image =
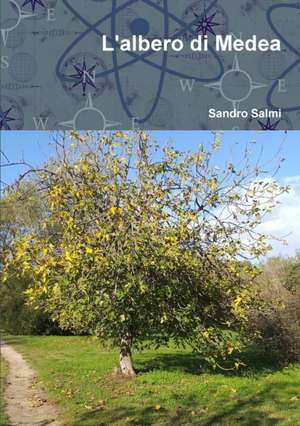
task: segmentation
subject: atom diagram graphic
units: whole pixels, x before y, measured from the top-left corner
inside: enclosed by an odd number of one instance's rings
[[[272,100],[274,93],[278,86],[278,81],[286,78],[293,70],[299,66],[300,62],[300,52],[299,48],[294,47],[280,32],[276,27],[272,19],[274,11],[282,9],[292,9],[300,10],[300,6],[299,2],[297,3],[292,3],[288,4],[281,3],[270,7],[267,12],[267,19],[268,23],[273,31],[277,36],[286,46],[290,51],[296,55],[297,59],[284,70],[274,81],[267,95],[267,103],[270,108],[275,109],[280,109],[284,112],[291,112],[300,110],[300,105],[292,107],[283,107],[275,106]]]
[[[99,126],[98,130],[102,130],[104,131],[108,129],[109,128],[119,126],[121,123],[108,120],[100,109],[96,108],[93,103],[92,97],[90,93],[88,93],[86,102],[84,107],[80,109],[76,112],[74,116],[71,120],[59,123],[61,126],[75,130],[79,129],[78,128],[77,124],[81,114],[87,113],[88,112],[93,113],[98,115],[99,121]]]
[[[266,85],[264,84],[253,82],[252,78],[246,71],[241,69],[239,63],[237,55],[236,55],[233,62],[232,68],[224,73],[220,80],[218,82],[206,85],[206,87],[212,88],[218,90],[221,94],[223,98],[232,103],[234,109],[238,108],[240,103],[246,100],[251,95],[254,90],[266,87]],[[234,80],[239,78],[244,79],[243,90],[240,94],[232,95],[227,94],[228,91],[227,86],[230,86]]]
[[[209,33],[210,33],[215,36],[215,33],[213,29],[214,26],[219,26],[220,24],[216,22],[213,21],[216,15],[216,11],[213,15],[207,16],[206,11],[207,10],[205,10],[201,18],[200,18],[198,14],[194,13],[195,17],[199,19],[199,20],[196,25],[196,29],[197,33],[200,33],[205,36]]]
[[[120,44],[115,41],[116,31],[116,18],[120,12],[140,1],[141,1],[161,14],[164,20],[164,32],[163,37],[173,39],[183,36],[188,32],[196,35],[195,27],[202,18],[203,14],[196,17],[191,22],[187,23],[169,10],[169,0],[162,0],[160,5],[154,0],[128,0],[117,6],[117,0],[112,0],[112,5],[111,12],[92,24],[74,8],[69,0],[62,0],[65,6],[86,28],[67,48],[63,54],[59,59],[56,68],[56,73],[59,79],[63,82],[68,78],[63,72],[64,63],[67,57],[73,49],[91,33],[95,33],[98,36],[102,37],[105,33],[101,31],[101,26],[107,23],[107,21],[111,23],[111,33],[107,40],[114,48],[112,55],[112,67],[94,74],[96,78],[103,77],[113,74],[115,78],[117,91],[123,108],[129,118],[136,118],[126,100],[120,76],[121,71],[139,62],[143,63],[157,71],[159,74],[156,94],[153,98],[153,103],[150,109],[143,117],[136,120],[137,122],[142,123],[146,122],[153,114],[160,100],[166,75],[168,74],[179,78],[192,79],[196,82],[207,83],[214,82],[220,79],[224,72],[224,67],[220,57],[209,45],[209,50],[215,59],[219,69],[218,73],[212,77],[202,78],[178,71],[168,66],[168,52],[163,52],[162,57],[161,64],[151,57],[155,52],[151,51],[143,54],[139,54],[132,52],[127,52],[129,59],[121,64],[119,63],[118,52]],[[213,0],[206,7],[204,12],[207,19],[214,19],[207,14],[216,4],[218,0]],[[169,33],[169,21],[175,22],[179,28],[172,34]]]
[[[31,4],[31,8],[33,13],[35,12],[35,9],[37,5],[41,6],[41,7],[45,8],[45,6],[42,1],[43,0],[25,0],[23,4],[22,3],[22,7],[26,6],[27,4]]]
[[[86,89],[88,85],[93,86],[91,87],[96,88],[95,83],[95,72],[94,72],[97,65],[96,64],[89,68],[87,68],[86,61],[84,57],[82,66],[75,64],[72,66],[76,69],[77,74],[70,75],[69,77],[75,80],[75,81],[71,88],[72,89],[77,86],[81,84],[82,85],[83,95],[84,97],[86,94]]]

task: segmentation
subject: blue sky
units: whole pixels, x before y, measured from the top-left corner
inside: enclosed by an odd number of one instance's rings
[[[282,197],[281,203],[265,221],[261,228],[265,232],[269,232],[278,237],[287,236],[289,246],[284,246],[280,243],[273,243],[273,254],[293,255],[297,249],[300,249],[300,132],[248,132],[233,131],[224,133],[220,150],[216,160],[218,166],[230,159],[233,164],[239,160],[246,144],[254,140],[257,142],[253,154],[253,160],[263,147],[263,159],[267,160],[273,157],[279,146],[282,146],[281,154],[286,159],[276,178],[285,184],[289,184],[291,188],[290,193]],[[22,159],[34,166],[43,164],[54,152],[52,141],[54,136],[53,132],[25,131],[16,132],[12,131],[7,132],[3,131],[1,135],[1,149],[5,154],[10,162],[17,162]],[[196,131],[164,131],[152,132],[152,137],[162,143],[170,140],[177,148],[184,150],[188,149],[195,150],[200,143],[207,144],[213,139],[212,132]],[[20,167],[3,167],[1,180],[9,184],[17,178],[24,168]],[[1,162],[7,161],[1,155]]]
[[[234,147],[236,160],[246,143],[253,140],[257,141],[258,150],[263,146],[265,159],[272,157],[277,148],[282,144],[282,153],[286,160],[283,167],[278,176],[280,178],[287,176],[300,176],[300,132],[268,132],[230,131],[223,134],[222,141],[222,147],[219,154],[218,159],[221,163],[229,158],[231,148]],[[49,158],[53,153],[53,144],[52,143],[54,132],[30,131],[21,131],[17,132],[11,131],[1,133],[1,139],[2,149],[12,163],[24,158],[24,160],[35,166],[41,164]],[[212,140],[212,133],[203,131],[199,132],[195,131],[158,131],[151,132],[154,138],[162,142],[172,140],[176,147],[184,149],[196,149],[199,143],[207,143]],[[5,182],[10,183],[17,178],[21,168],[13,167],[9,167],[4,169],[2,178]]]

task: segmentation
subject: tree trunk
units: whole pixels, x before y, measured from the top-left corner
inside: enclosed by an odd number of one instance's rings
[[[131,348],[131,342],[129,338],[125,337],[121,339],[120,356],[120,370],[122,375],[126,377],[134,377],[136,374],[133,367],[132,363]]]

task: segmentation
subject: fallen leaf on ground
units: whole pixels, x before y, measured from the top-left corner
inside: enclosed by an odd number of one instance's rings
[[[297,395],[293,397],[289,400],[294,401],[300,401],[300,396],[298,395]]]
[[[93,407],[88,405],[84,405],[84,407],[88,410],[92,410],[93,408]]]

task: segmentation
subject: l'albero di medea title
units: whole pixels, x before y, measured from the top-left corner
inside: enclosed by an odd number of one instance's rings
[[[103,52],[111,52],[119,49],[125,52],[143,52],[152,51],[157,52],[162,51],[166,52],[172,50],[176,52],[182,51],[186,46],[186,41],[178,38],[176,39],[166,39],[156,38],[150,39],[140,35],[134,35],[130,38],[121,38],[117,34],[113,39],[103,34],[102,39],[102,48]],[[215,35],[215,50],[225,52],[239,52],[243,51],[254,52],[259,51],[263,52],[270,51],[281,51],[281,41],[278,39],[266,40],[268,39],[260,39],[255,35],[247,39],[238,38],[232,34],[230,35]],[[207,35],[199,35],[199,36],[188,41],[191,51],[198,52],[207,52],[211,46]]]

